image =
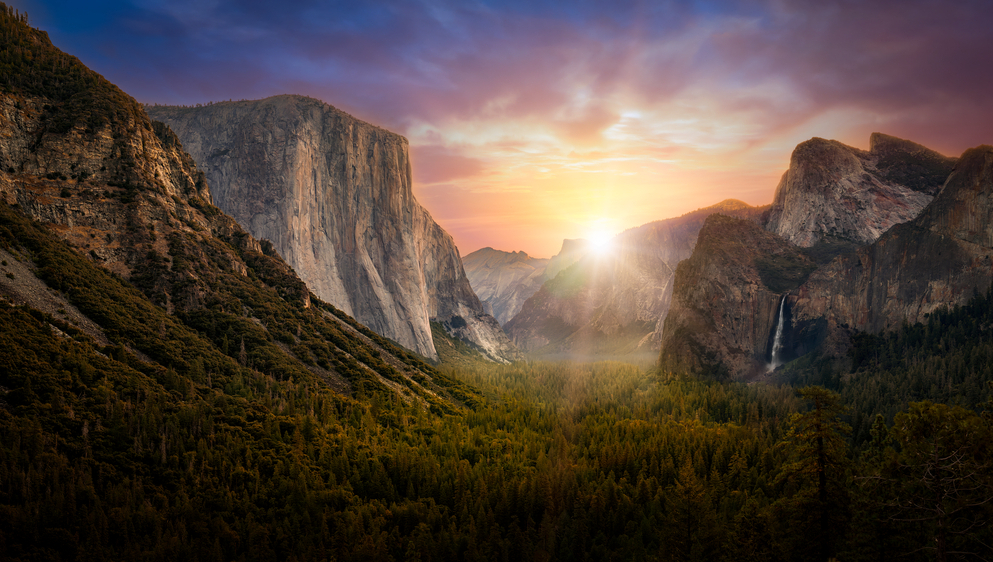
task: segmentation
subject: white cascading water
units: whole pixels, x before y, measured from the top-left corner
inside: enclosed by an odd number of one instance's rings
[[[785,293],[781,300],[777,322],[776,331],[774,337],[772,349],[768,371],[774,371],[781,363],[781,359],[780,355],[782,346],[782,338],[784,319],[784,308],[786,297]]]

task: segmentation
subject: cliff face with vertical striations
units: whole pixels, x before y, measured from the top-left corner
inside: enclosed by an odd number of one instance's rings
[[[516,350],[471,289],[454,242],[413,197],[407,139],[358,120],[316,99],[286,95],[255,101],[219,103],[197,108],[148,107],[149,115],[170,125],[206,175],[216,204],[258,238],[267,239],[317,295],[339,307],[379,333],[427,357],[437,358],[428,320],[437,320],[452,334],[468,341],[493,360],[506,361],[515,358]]]
[[[525,302],[521,310],[504,328],[522,350],[554,354],[589,355],[611,355],[635,352],[657,352],[663,325],[671,301],[673,277],[677,263],[691,255],[699,232],[706,218],[717,212],[758,219],[764,209],[749,206],[739,201],[728,200],[678,217],[654,222],[624,232],[615,237],[609,252],[599,255],[591,253],[546,282],[537,293]]]
[[[766,228],[800,247],[811,247],[823,240],[839,240],[861,245],[870,243],[895,224],[903,223],[917,216],[938,191],[954,165],[955,159],[949,158],[915,143],[874,132],[870,139],[870,151],[864,151],[843,144],[837,141],[814,138],[797,146],[792,155],[789,169],[785,172],[777,189]]]
[[[826,319],[832,324],[872,332],[899,327],[905,321],[915,324],[937,308],[965,303],[977,291],[986,291],[993,280],[993,147],[985,145],[965,151],[934,201],[914,220],[894,227],[875,242],[820,269],[791,297],[797,324],[793,331],[815,330],[819,320]],[[821,322],[823,332],[827,325]]]
[[[238,422],[218,429],[219,443],[240,432],[244,414],[277,421],[301,389],[326,405],[353,403],[379,396],[453,413],[473,398],[471,389],[440,375],[413,354],[386,340],[314,296],[286,263],[214,205],[204,177],[168,126],[151,120],[138,102],[72,57],[56,48],[45,33],[28,27],[26,19],[0,2],[0,147],[0,303],[3,341],[10,349],[0,362],[0,409],[7,427],[40,422],[87,438],[86,456],[103,467],[146,466],[154,450],[164,464],[190,450],[177,433],[196,439],[176,416],[149,423],[145,405],[160,404],[173,415],[197,411],[203,420],[231,414],[236,403]]]
[[[797,247],[753,222],[721,215],[712,215],[706,220],[691,258],[680,263],[675,274],[675,289],[671,307],[663,329],[660,359],[661,368],[673,373],[689,373],[720,378],[749,378],[761,374],[766,368],[782,295],[802,282],[815,266]]]
[[[879,238],[816,267],[806,257],[816,255],[816,243],[800,252],[807,235],[856,238],[874,236],[873,229],[830,231],[819,228],[790,230],[784,235],[794,234],[795,245],[775,236],[776,244],[761,242],[746,223],[736,224],[717,218],[704,227],[692,258],[681,264],[676,276],[675,297],[664,331],[661,362],[669,370],[745,377],[759,373],[763,356],[768,357],[775,319],[770,316],[781,295],[786,294],[783,354],[787,360],[816,350],[828,356],[845,356],[852,331],[876,332],[898,328],[903,322],[916,323],[938,308],[963,304],[977,291],[986,291],[993,280],[993,147],[983,146],[968,150],[958,160],[948,159],[906,141],[874,134],[871,175],[862,168],[869,153],[858,155],[839,143],[817,140],[802,144],[794,154],[794,165],[788,175],[799,169],[818,170],[821,177],[852,178],[852,169],[878,187],[878,178],[896,178],[916,188],[930,185],[948,162],[957,162],[932,201],[911,220],[890,226]],[[894,209],[854,204],[850,198],[847,203],[830,207],[835,225],[875,224]],[[824,190],[839,189],[839,197],[811,197],[811,208],[780,215],[778,225],[804,225],[825,200],[845,201],[853,185],[840,181]],[[782,214],[790,209],[788,205],[772,209]],[[778,193],[777,204],[787,200]]]

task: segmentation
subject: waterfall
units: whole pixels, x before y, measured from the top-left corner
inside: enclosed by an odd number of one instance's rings
[[[773,371],[781,364],[782,336],[783,332],[785,299],[787,295],[785,293],[781,300],[773,343],[768,371]]]

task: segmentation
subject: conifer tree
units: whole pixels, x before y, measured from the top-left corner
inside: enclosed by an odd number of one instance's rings
[[[847,503],[847,491],[844,484],[848,447],[845,438],[851,428],[839,418],[845,410],[838,394],[819,386],[800,388],[799,395],[810,403],[811,408],[808,412],[792,414],[790,428],[781,446],[788,447],[790,461],[784,466],[781,479],[787,483],[792,495],[782,501],[780,508],[792,513],[794,521],[807,525],[806,539],[798,548],[808,545],[813,550],[808,557],[819,560],[828,560],[834,553],[838,524],[844,522]]]

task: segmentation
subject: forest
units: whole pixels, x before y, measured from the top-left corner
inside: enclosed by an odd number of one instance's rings
[[[7,210],[0,235],[5,247],[40,264],[38,275],[65,290],[77,306],[103,316],[103,324],[152,357],[141,358],[124,346],[100,346],[73,326],[36,310],[0,302],[0,391],[0,557],[11,560],[718,560],[938,560],[991,558],[993,491],[991,457],[990,361],[993,294],[977,295],[966,306],[933,314],[923,323],[882,335],[860,334],[846,364],[823,360],[793,366],[775,382],[756,384],[706,381],[621,363],[522,362],[506,366],[450,358],[437,368],[420,365],[459,400],[404,399],[372,378],[355,378],[353,395],[342,395],[309,371],[273,360],[265,336],[253,342],[253,323],[223,312],[224,301],[198,315],[172,320],[124,281],[102,272]],[[286,301],[234,287],[227,289],[260,310]],[[347,358],[327,351],[329,366],[348,372]],[[299,340],[319,352],[318,332]],[[136,326],[137,311],[150,316]]]
[[[712,381],[618,361],[486,363],[434,326],[441,362],[433,364],[372,332],[330,304],[317,299],[265,242],[253,245],[243,231],[210,237],[176,217],[163,254],[152,249],[128,279],[108,271],[6,201],[0,204],[0,283],[31,275],[65,307],[46,313],[0,293],[0,559],[14,562],[86,560],[294,561],[603,560],[632,561],[993,560],[993,293],[977,294],[965,306],[933,312],[924,322],[882,334],[854,334],[852,351],[845,358],[803,357],[761,383]],[[26,18],[0,2],[0,94],[15,102],[42,99],[39,140],[74,130],[82,140],[145,118],[138,103],[28,27]],[[7,162],[0,172],[63,201],[73,197],[119,201],[124,233],[145,244],[155,231],[135,221],[149,186],[138,182],[93,186],[84,174],[27,177],[22,166]],[[99,324],[103,340],[67,321],[67,307]],[[220,212],[200,200],[204,221]],[[171,137],[161,125],[149,125],[165,144]],[[166,312],[176,301],[194,304]]]

